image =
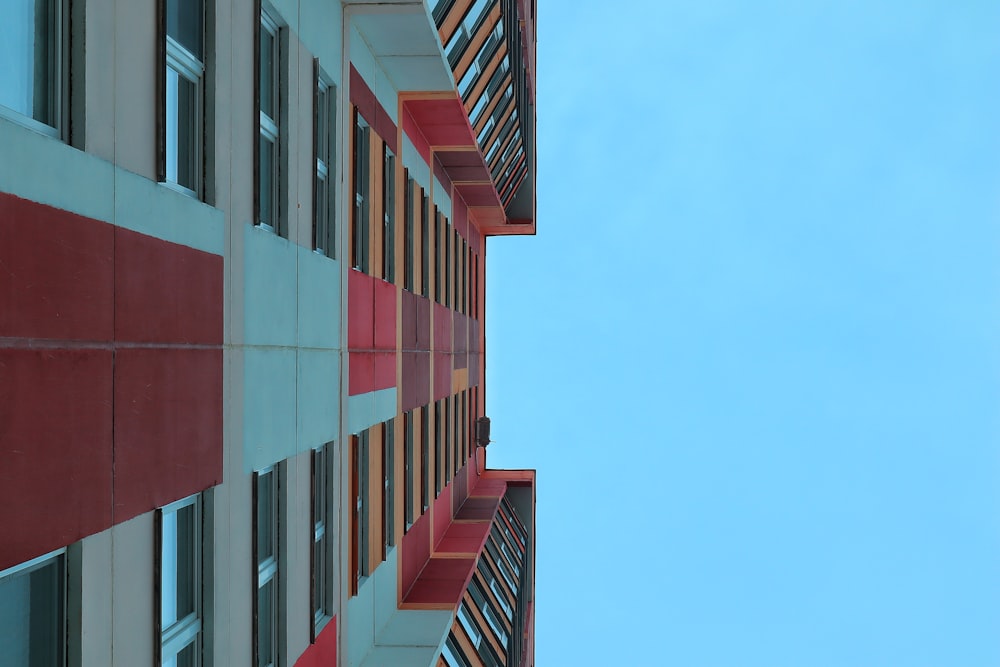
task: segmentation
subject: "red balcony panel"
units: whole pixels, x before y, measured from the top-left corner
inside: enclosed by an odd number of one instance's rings
[[[399,289],[393,284],[375,278],[373,282],[374,298],[374,348],[385,350],[395,350],[397,346],[397,296]]]
[[[221,345],[223,336],[223,257],[169,242],[121,228],[116,228],[114,272],[115,298],[115,339],[133,342],[161,342]]]
[[[0,522],[0,571],[110,527],[112,521],[113,411],[113,352],[109,349],[0,349]]]
[[[113,335],[113,266],[114,226],[6,194],[0,193],[0,296],[0,337],[38,338],[71,340],[110,341]]]
[[[371,350],[374,346],[374,278],[354,269],[348,271],[348,349]]]
[[[142,348],[138,349],[119,349],[115,356],[115,445],[114,522],[118,523],[215,485],[222,482],[222,375],[223,355],[221,349]]]
[[[353,352],[349,352],[349,395],[353,396],[371,392],[376,390],[375,371],[375,355],[371,352]]]

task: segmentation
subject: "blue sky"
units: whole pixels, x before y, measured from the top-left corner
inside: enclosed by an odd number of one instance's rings
[[[787,2],[539,0],[538,236],[488,242],[488,411],[494,422],[489,465],[538,469],[537,665],[573,665],[994,667],[1000,664],[1000,94],[1000,3],[857,0]]]

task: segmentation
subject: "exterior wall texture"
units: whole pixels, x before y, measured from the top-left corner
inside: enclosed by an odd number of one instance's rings
[[[63,563],[58,619],[65,642],[58,665],[158,665],[185,650],[201,665],[245,665],[264,660],[267,609],[261,591],[273,592],[273,665],[451,665],[449,637],[459,638],[467,665],[485,664],[457,618],[495,525],[504,525],[504,506],[515,506],[529,544],[517,563],[529,579],[503,601],[526,610],[533,603],[534,473],[488,470],[476,439],[476,421],[484,412],[486,238],[492,235],[534,232],[534,217],[504,207],[533,193],[533,120],[480,134],[492,121],[471,113],[496,113],[500,123],[533,106],[534,15],[510,0],[404,0],[391,4],[330,0],[198,1],[203,41],[198,99],[189,116],[195,128],[197,187],[185,188],[162,177],[172,121],[162,73],[178,67],[170,20],[177,0],[64,0],[58,31],[63,57],[48,73],[66,103],[51,127],[0,105],[0,533],[0,609],[5,587],[47,561]],[[261,14],[274,23],[276,88],[276,225],[258,224],[262,184]],[[195,598],[182,641],[171,628],[169,576],[189,577]],[[169,529],[189,504],[193,546]],[[517,75],[505,74],[513,42],[531,55]],[[504,624],[509,637],[533,632],[529,614]],[[318,219],[329,208],[330,247],[320,246]],[[484,68],[463,100],[462,79],[476,66]],[[330,156],[322,166],[316,137],[328,132]],[[261,479],[273,479],[274,504],[267,507]],[[330,114],[318,112],[319,89],[328,90]],[[489,45],[497,26],[508,35],[502,46]],[[533,665],[531,650],[519,650],[517,665]],[[522,82],[508,100],[497,86]],[[497,656],[514,655],[490,634]],[[193,573],[175,565],[189,552]],[[321,171],[329,194],[316,195]],[[467,54],[450,53],[461,36]],[[266,554],[265,534],[278,546]],[[481,633],[491,632],[480,610]]]

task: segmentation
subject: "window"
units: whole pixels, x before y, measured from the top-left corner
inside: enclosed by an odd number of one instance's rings
[[[163,141],[161,179],[194,196],[200,196],[202,189],[202,167],[204,88],[204,7],[201,0],[165,0],[166,14],[165,55],[165,80],[163,122]]]
[[[0,82],[0,114],[46,134],[58,137],[62,128],[64,115],[66,68],[64,60],[68,50],[65,46],[67,20],[65,3],[61,0],[10,0],[3,4],[3,19],[0,23],[0,62],[3,66]]]
[[[404,170],[405,193],[404,216],[404,288],[412,292],[414,288],[414,180],[408,176],[408,170]]]
[[[421,188],[421,290],[421,294],[426,297],[430,296],[429,287],[430,244],[429,231],[429,201],[425,191]]]
[[[382,194],[383,216],[382,277],[389,282],[395,282],[395,157],[389,149],[387,144],[383,143],[383,173]]]
[[[413,411],[404,414],[404,478],[405,512],[404,518],[406,531],[412,526],[414,519],[414,505],[413,501],[414,487],[414,436]]]
[[[361,579],[368,575],[368,560],[369,484],[368,480],[369,468],[369,432],[366,430],[352,437],[352,489],[354,504],[354,512],[352,516],[352,580],[355,595]]]
[[[506,646],[508,635],[498,614],[484,592],[478,580],[474,577],[469,587],[469,591],[488,624],[493,631],[502,646]]]
[[[436,205],[434,211],[434,298],[436,302],[442,303],[441,288],[442,284],[441,280],[442,276],[441,267],[441,253],[443,247],[441,229],[441,216]]]
[[[478,648],[482,639],[482,634],[473,618],[471,613],[465,600],[463,600],[459,608],[458,615],[458,620],[467,634],[474,648]]]
[[[354,116],[353,177],[354,203],[352,222],[352,267],[366,273],[369,269],[369,195],[370,127],[355,109]]]
[[[450,415],[450,397],[446,397],[443,401],[443,422],[442,427],[444,438],[443,446],[445,454],[445,483],[447,484],[453,477],[454,472],[453,467],[453,459],[452,444],[450,424],[451,424]]]
[[[333,146],[334,130],[336,125],[335,106],[336,90],[322,73],[317,59],[314,63],[315,78],[314,119],[314,150],[316,161],[316,172],[314,184],[314,249],[330,257],[335,257],[336,239],[336,227],[334,223],[334,189],[332,185],[335,181],[334,173],[335,165]]]
[[[40,557],[0,572],[0,632],[0,644],[3,648],[4,658],[14,665],[30,665],[34,667],[60,667],[65,664],[66,607],[65,594],[65,558],[64,549]]]
[[[332,570],[333,558],[331,535],[328,527],[332,502],[332,480],[331,457],[332,443],[328,443],[312,452],[312,522],[314,529],[312,563],[312,583],[313,637],[315,637],[333,614],[330,583],[334,575]]]
[[[162,508],[159,515],[160,533],[159,566],[160,576],[159,594],[160,598],[159,619],[161,665],[168,667],[180,666],[193,667],[201,664],[201,548],[202,540],[201,507],[199,496],[195,495]]]
[[[280,52],[279,29],[275,21],[263,10],[260,17],[259,35],[258,74],[259,137],[257,163],[257,192],[258,224],[281,235],[286,233],[280,226],[279,194],[279,171],[280,149],[279,137],[280,117]]]
[[[382,535],[383,550],[382,557],[384,561],[388,547],[394,546],[394,485],[393,481],[394,461],[395,419],[385,422],[383,429],[383,454],[382,458],[383,488],[382,492],[383,514]]]
[[[434,446],[435,460],[434,464],[435,476],[435,497],[439,496],[443,486],[442,479],[442,471],[444,464],[442,453],[442,413],[441,400],[434,403]]]
[[[443,217],[443,224],[442,224],[444,239],[444,245],[442,259],[444,267],[443,290],[443,305],[450,306],[453,293],[451,287],[451,234],[447,217]]]
[[[278,500],[279,488],[276,468],[270,468],[254,474],[254,541],[257,596],[255,602],[254,642],[257,667],[271,667],[277,663],[278,606]]]
[[[449,633],[449,636],[442,651],[442,656],[449,667],[469,667],[469,663],[464,656],[452,633]]]
[[[421,489],[422,513],[428,509],[430,503],[429,466],[429,411],[427,406],[421,406],[421,428],[422,432],[421,443]]]

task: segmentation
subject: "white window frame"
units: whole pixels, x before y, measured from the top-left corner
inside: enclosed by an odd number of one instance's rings
[[[199,199],[203,191],[204,173],[203,166],[204,134],[204,109],[205,63],[167,33],[164,26],[166,50],[167,86],[163,103],[168,106],[163,117],[167,126],[164,131],[165,179],[164,184],[175,190]],[[193,188],[178,182],[176,173],[172,175],[168,173],[171,150],[176,152],[174,160],[178,168],[182,161],[181,147],[178,142],[180,119],[172,129],[169,120],[169,80],[171,71],[195,86],[194,118],[189,119],[195,139],[193,143],[194,154],[190,157],[195,167]],[[205,51],[205,11],[203,2],[199,2],[199,9],[203,13],[199,23],[202,28],[202,51]],[[173,142],[169,139],[173,129]]]
[[[272,582],[272,625],[268,630],[271,637],[272,654],[277,658],[278,650],[279,586],[279,565],[278,560],[280,544],[279,533],[280,501],[278,466],[272,466],[256,472],[254,479],[255,486],[260,484],[260,476],[272,475],[271,520],[272,533],[271,537],[272,555],[262,561],[257,551],[258,534],[253,545],[256,562],[256,590],[255,595],[259,597],[259,590]],[[255,652],[259,652],[261,637],[260,614],[258,609]],[[255,522],[259,512],[260,497],[255,487],[256,502],[253,508]],[[276,664],[276,659],[269,663],[269,667]],[[256,530],[260,529],[258,524]]]
[[[161,568],[159,586],[161,604],[156,613],[161,614],[160,664],[164,664],[189,646],[194,645],[195,667],[201,664],[202,594],[202,505],[199,493],[169,504],[160,509],[160,560]],[[163,626],[162,621],[165,570],[163,554],[164,537],[163,530],[165,517],[189,506],[194,506],[194,533],[192,537],[193,553],[192,573],[194,580],[192,584],[194,592],[194,610],[182,619],[177,619],[168,626]],[[173,572],[176,583],[177,573]]]
[[[314,196],[316,235],[315,251],[331,258],[336,258],[336,242],[334,191],[336,162],[333,144],[336,130],[336,100],[337,88],[321,70],[317,75],[317,88],[314,94],[317,96],[317,126],[314,130],[314,148],[316,159],[315,191],[318,192],[320,183],[325,187],[326,197]],[[321,125],[325,127],[325,145],[315,135]]]
[[[68,62],[68,50],[67,37],[68,31],[67,0],[48,0],[51,21],[44,31],[49,40],[48,47],[49,72],[46,78],[47,93],[49,97],[48,112],[55,124],[35,119],[30,112],[26,114],[12,108],[0,104],[0,116],[10,120],[39,133],[59,139],[65,139],[66,113],[65,102],[67,95],[66,87]]]
[[[67,647],[65,642],[67,622],[67,588],[66,575],[68,566],[65,548],[60,548],[4,570],[0,571],[0,584],[7,580],[27,575],[34,571],[49,566],[52,562],[61,560],[61,570],[62,578],[60,582],[59,601],[60,608],[56,610],[58,616],[57,620],[60,626],[60,635],[63,640],[59,648],[58,658],[60,667],[66,663]]]
[[[332,458],[334,446],[332,441],[314,450],[313,475],[313,488],[318,497],[314,500],[313,531],[314,553],[315,545],[319,545],[320,562],[313,562],[313,578],[322,575],[323,580],[320,587],[320,599],[314,600],[313,618],[314,636],[318,636],[321,631],[332,618],[332,605],[331,582],[334,575],[332,564],[332,532],[329,525],[332,509],[332,487],[334,479],[332,472]],[[315,504],[316,500],[325,508],[324,517],[315,517]]]
[[[478,649],[482,640],[482,634],[474,620],[470,616],[467,611],[466,603],[464,600],[460,603],[457,616],[459,621],[469,638],[470,642],[475,649]]]
[[[268,13],[264,8],[260,15],[260,27],[273,38],[273,56],[271,62],[271,73],[272,95],[275,117],[268,115],[263,109],[259,109],[259,136],[271,143],[273,147],[270,167],[271,179],[270,195],[271,204],[271,219],[266,222],[260,219],[261,215],[259,210],[257,224],[262,228],[277,234],[280,232],[280,170],[279,165],[281,161],[280,132],[280,118],[282,102],[280,93],[281,85],[281,61],[280,26]],[[259,174],[263,169],[263,165],[258,165],[258,181],[257,188],[261,188]],[[261,58],[258,67],[262,67],[263,63]]]

